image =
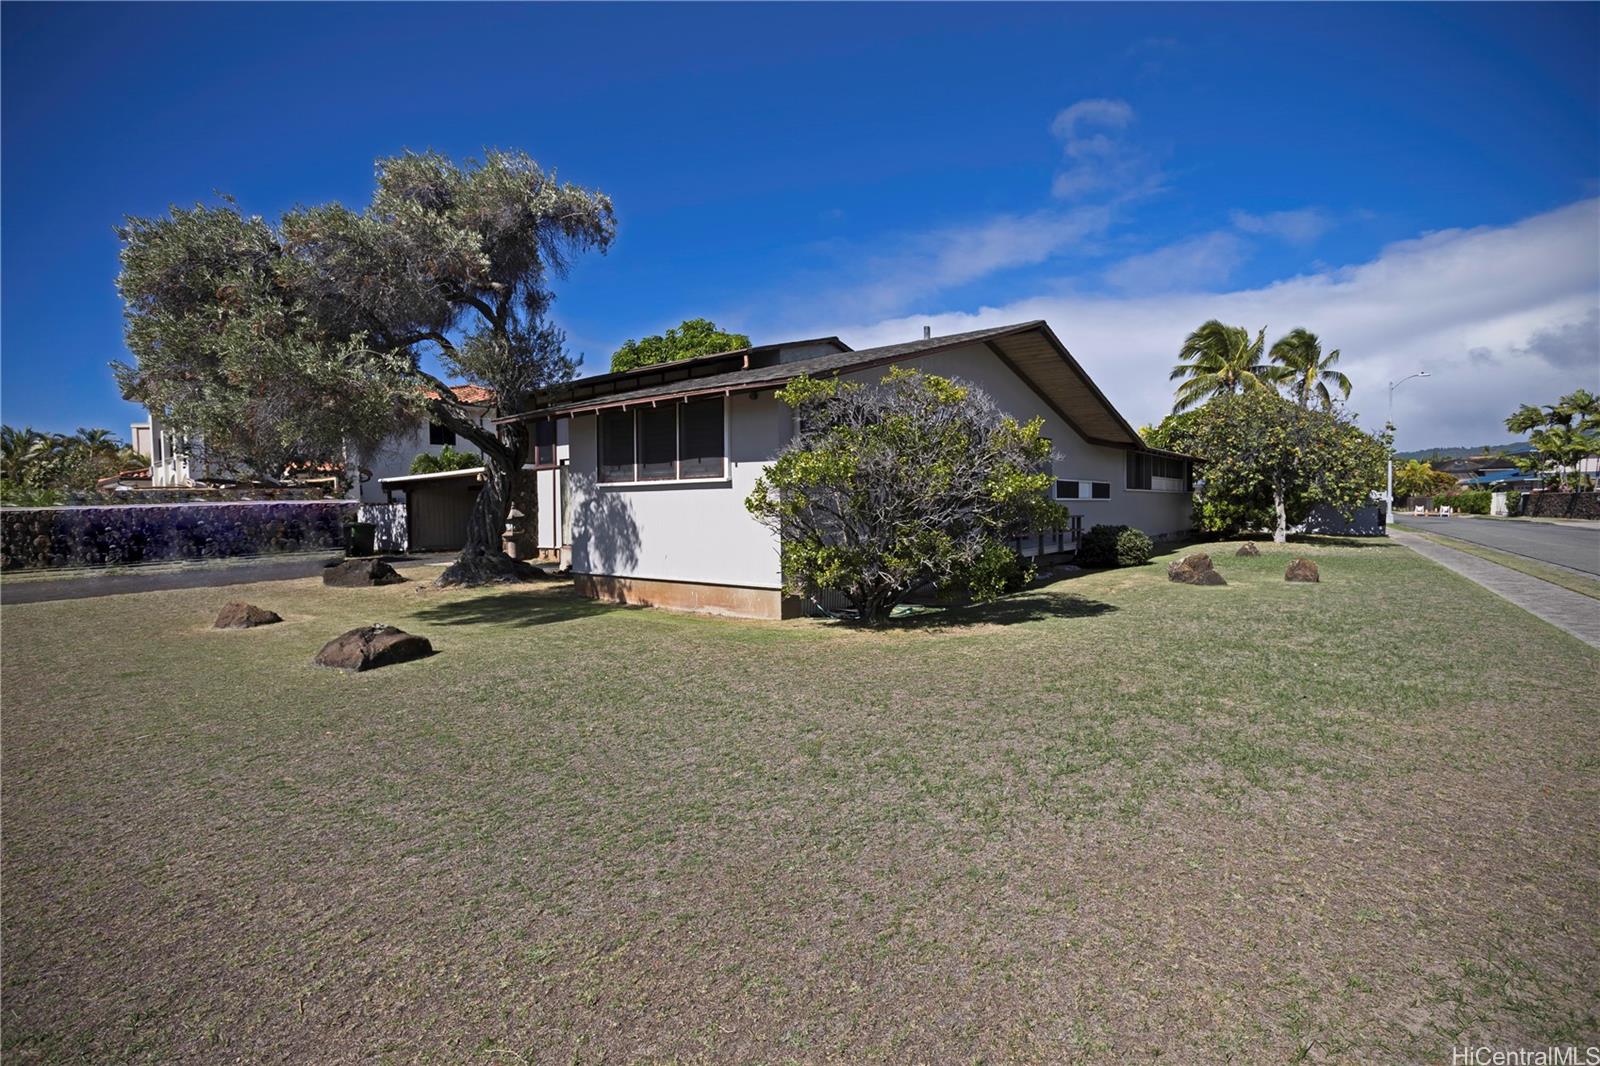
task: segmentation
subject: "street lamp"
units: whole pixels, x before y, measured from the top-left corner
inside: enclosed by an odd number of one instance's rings
[[[1391,442],[1387,466],[1386,517],[1386,533],[1394,522],[1393,499],[1393,442]],[[1426,370],[1420,370],[1397,381],[1390,381],[1388,385],[1388,414],[1387,425],[1390,431],[1394,430],[1393,415],[1393,394],[1398,386],[1413,378],[1424,378],[1430,376]]]

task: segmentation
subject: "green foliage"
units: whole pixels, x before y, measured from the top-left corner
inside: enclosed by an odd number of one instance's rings
[[[100,479],[114,476],[122,471],[145,467],[148,461],[121,443],[110,430],[81,428],[74,434],[45,433],[29,427],[21,428],[2,426],[0,430],[0,487],[5,502],[19,506],[49,506],[62,502],[68,492],[92,492]]]
[[[1435,501],[1435,506],[1449,506],[1458,513],[1486,515],[1490,513],[1492,493],[1488,490],[1467,490],[1451,495],[1438,497]]]
[[[629,339],[612,355],[611,370],[617,372],[704,355],[738,350],[752,346],[750,338],[743,334],[722,331],[712,321],[702,318],[684,320],[679,326],[668,329],[665,334],[648,336],[640,340]]]
[[[1305,409],[1264,388],[1217,399],[1194,411],[1167,417],[1151,436],[1150,444],[1200,457],[1203,484],[1196,500],[1200,527],[1208,532],[1225,533],[1271,529],[1276,540],[1285,538],[1288,526],[1300,523],[1315,505],[1325,503],[1348,517],[1368,501],[1370,493],[1383,485],[1389,438],[1362,432],[1346,414]]]
[[[1410,496],[1429,497],[1448,491],[1458,484],[1457,479],[1448,473],[1435,470],[1430,463],[1410,460],[1394,468],[1394,488],[1397,498]]]
[[[1514,517],[1520,513],[1521,493],[1515,490],[1509,490],[1505,492],[1505,501],[1507,514]]]
[[[1303,328],[1297,327],[1274,343],[1269,353],[1269,359],[1280,368],[1278,380],[1289,387],[1291,397],[1303,407],[1309,406],[1314,397],[1325,411],[1331,408],[1334,401],[1329,386],[1340,393],[1342,398],[1348,398],[1352,385],[1347,376],[1333,367],[1339,362],[1341,353],[1338,349],[1323,355],[1319,338]]]
[[[947,595],[965,592],[980,600],[995,598],[1026,580],[1031,571],[1007,541],[1026,530],[1059,528],[1067,512],[1048,498],[1050,446],[1039,418],[1024,424],[1001,414],[985,393],[959,381],[897,368],[875,385],[800,377],[777,394],[797,412],[798,433],[762,475],[745,506],[778,535],[786,588],[800,595],[829,589],[848,597],[861,622],[880,624],[907,595],[928,585]]]
[[[431,474],[472,468],[484,465],[481,455],[458,450],[449,445],[444,445],[437,455],[427,452],[419,453],[413,460],[408,471],[412,474]]]
[[[1552,404],[1541,407],[1525,404],[1505,420],[1506,427],[1514,432],[1527,433],[1534,452],[1530,455],[1512,457],[1523,472],[1553,474],[1560,488],[1568,487],[1570,470],[1582,460],[1600,453],[1600,399],[1585,389],[1577,389]]]
[[[1078,564],[1090,567],[1134,566],[1146,564],[1153,555],[1154,547],[1152,540],[1140,530],[1124,525],[1097,524],[1084,534],[1076,558]]]
[[[1246,328],[1226,325],[1214,319],[1204,323],[1187,337],[1179,353],[1180,362],[1172,369],[1168,379],[1182,381],[1177,390],[1173,411],[1179,412],[1213,398],[1266,387],[1280,378],[1279,370],[1265,362],[1263,357],[1265,327],[1252,340]]]

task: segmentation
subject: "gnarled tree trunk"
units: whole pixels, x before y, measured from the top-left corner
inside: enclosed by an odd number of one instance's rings
[[[1274,493],[1275,526],[1273,534],[1274,543],[1286,543],[1287,535],[1287,527],[1286,504],[1283,486],[1274,484]]]
[[[519,479],[534,476],[521,469],[528,431],[518,422],[502,426],[498,433],[451,419],[457,432],[479,446],[484,457],[485,480],[469,518],[464,546],[460,555],[438,578],[436,584],[441,587],[469,586],[530,580],[542,577],[544,572],[523,560],[505,554],[502,536],[511,502],[515,497]],[[537,485],[535,481],[530,489],[532,499],[537,503]]]

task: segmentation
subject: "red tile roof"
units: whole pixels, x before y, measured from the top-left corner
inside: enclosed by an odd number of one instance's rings
[[[495,398],[494,393],[490,390],[481,386],[467,384],[450,386],[451,391],[457,401],[464,404],[473,405],[493,405]],[[437,392],[430,389],[429,398],[438,398]]]

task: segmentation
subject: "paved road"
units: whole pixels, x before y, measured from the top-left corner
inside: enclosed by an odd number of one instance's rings
[[[343,557],[335,553],[308,553],[285,557],[243,561],[198,562],[189,565],[165,566],[148,570],[129,569],[114,573],[85,573],[81,575],[45,577],[0,581],[0,604],[16,604],[190,588],[213,587],[316,576],[327,564]],[[387,557],[404,573],[404,564],[421,565],[447,562],[454,553],[437,553],[405,558]]]
[[[1397,517],[1396,526],[1446,536],[1600,576],[1600,523],[1585,525],[1486,519],[1469,517],[1433,518]]]

